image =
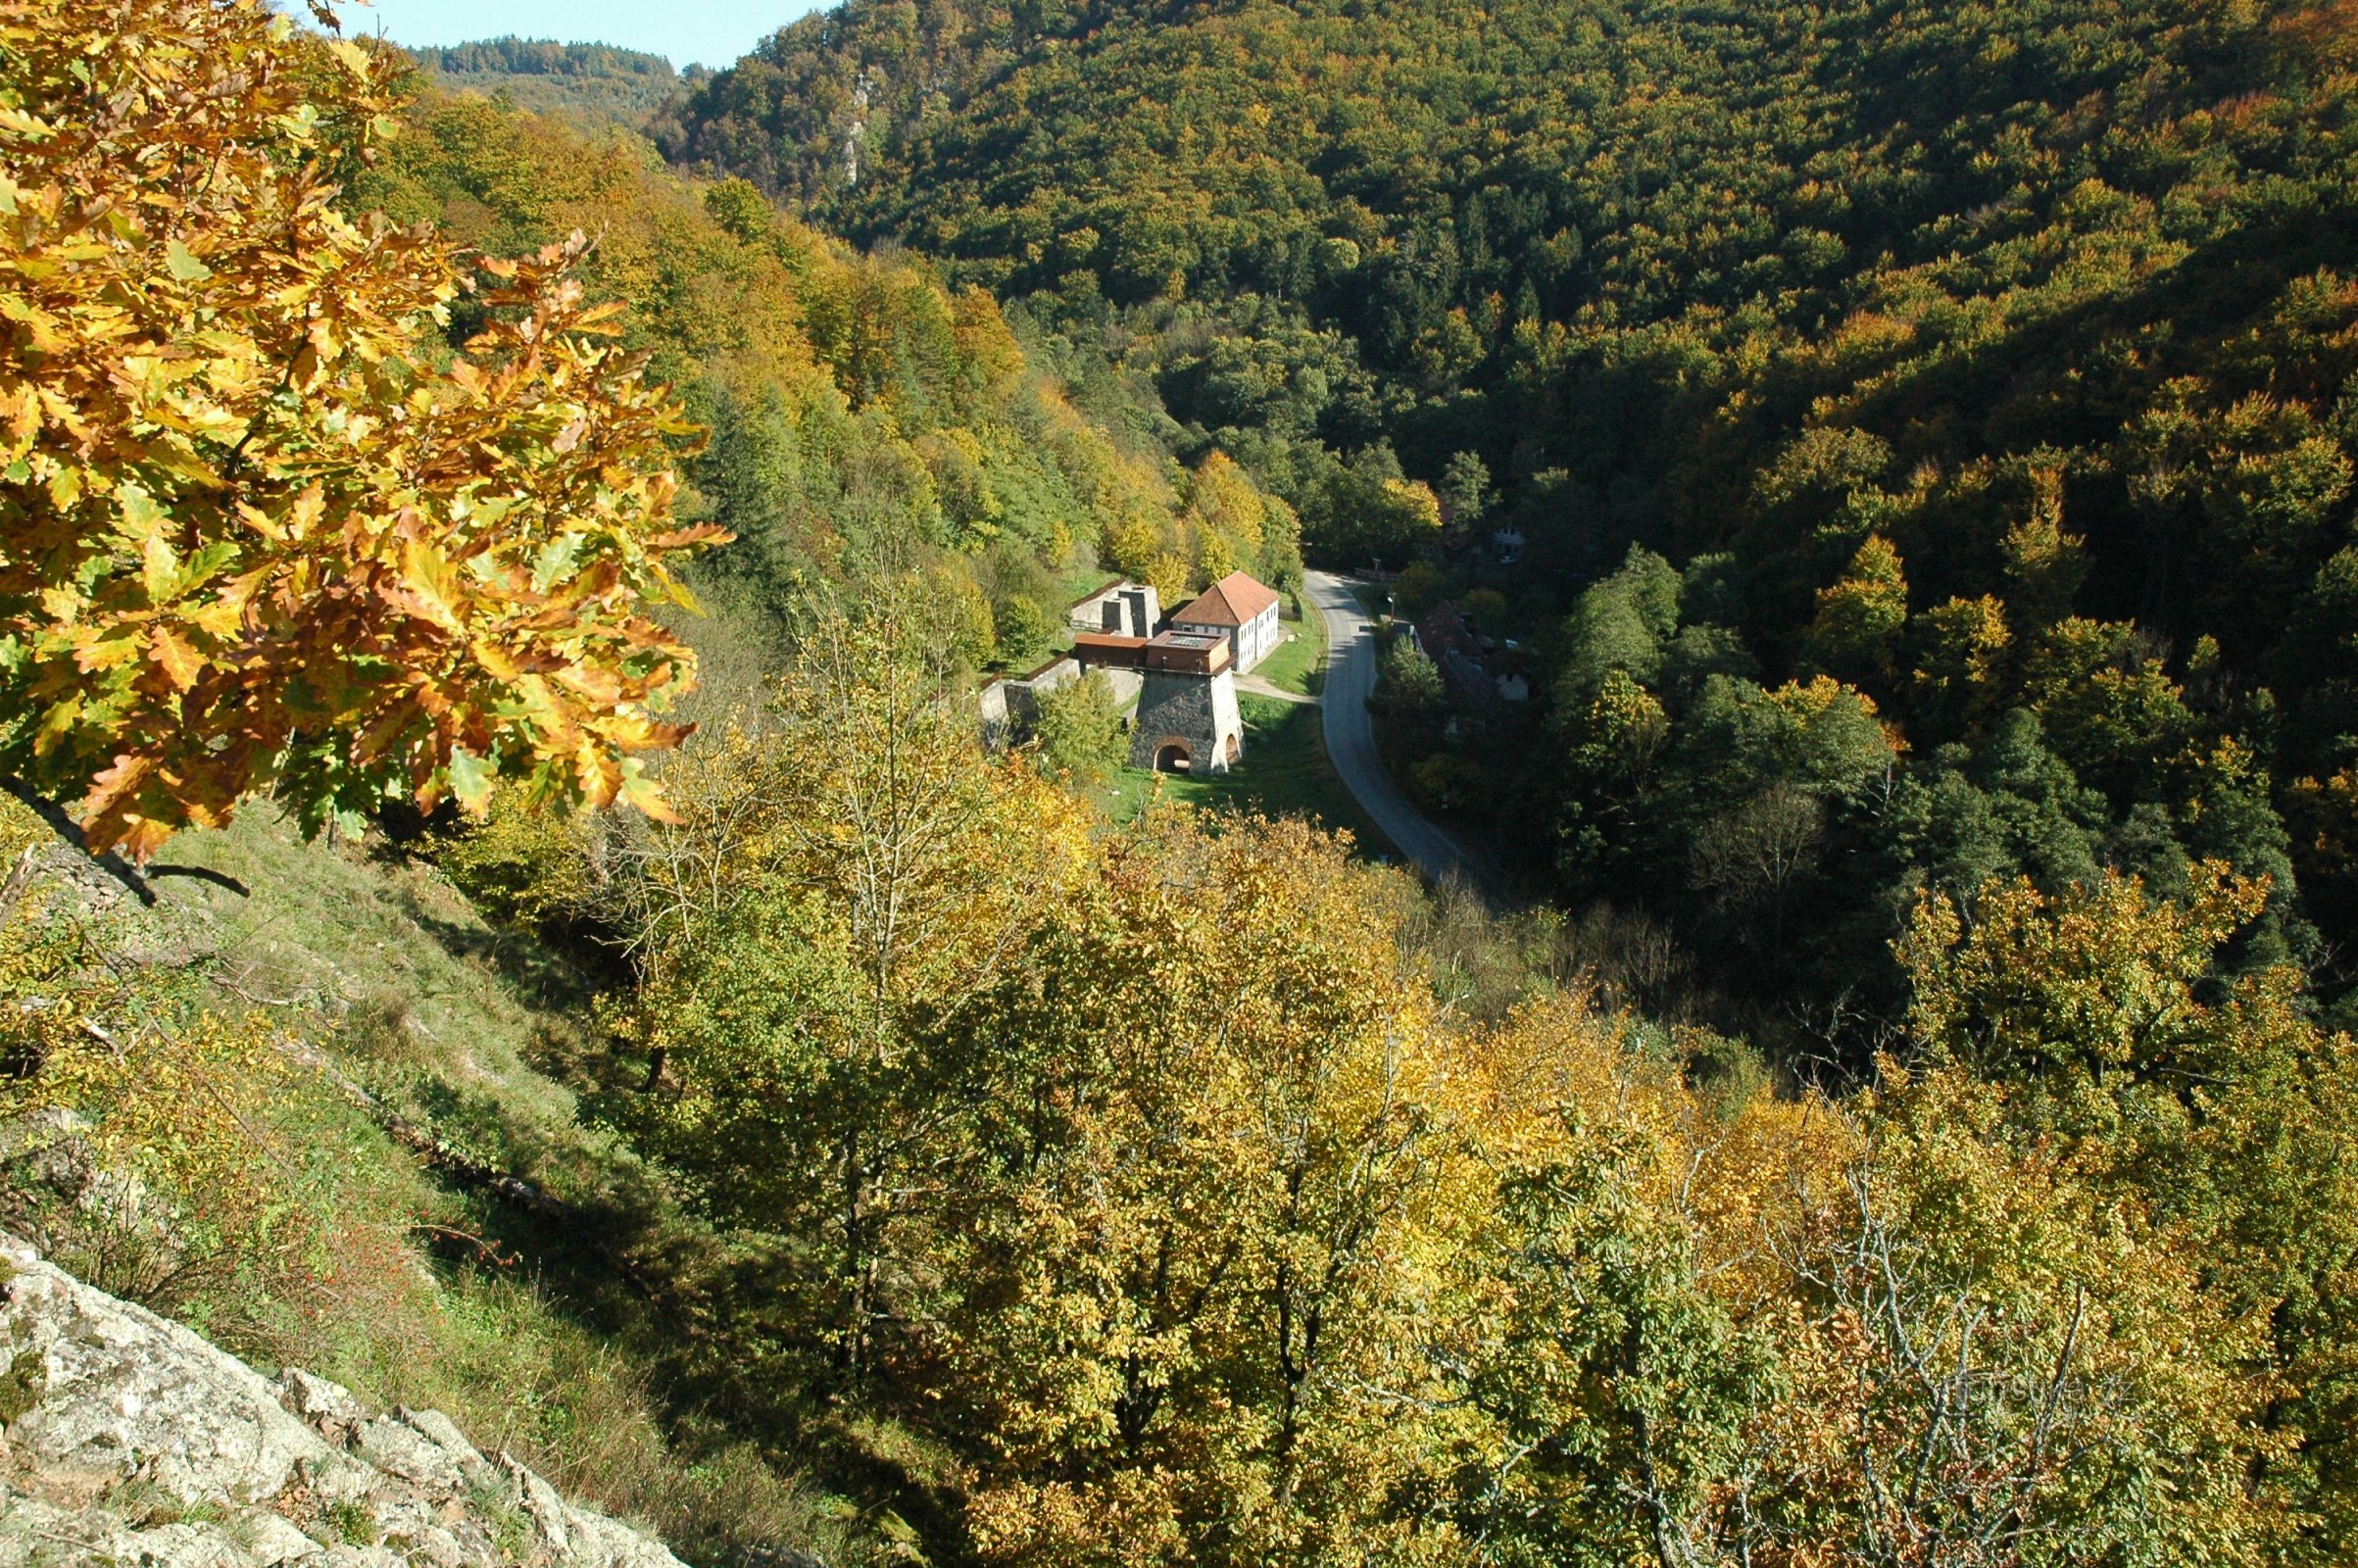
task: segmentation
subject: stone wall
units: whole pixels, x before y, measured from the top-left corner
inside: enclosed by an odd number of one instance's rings
[[[1078,681],[1084,673],[1083,666],[1070,657],[1059,657],[1021,678],[1001,679],[983,688],[978,695],[986,747],[997,751],[1028,737],[1039,716],[1039,697]]]
[[[1143,689],[1143,672],[1137,669],[1125,668],[1103,668],[1097,672],[1106,683],[1112,695],[1116,710],[1128,710],[1140,699]]]
[[[1192,774],[1222,774],[1242,752],[1242,725],[1232,674],[1225,670],[1209,677],[1150,670],[1145,675],[1133,738],[1131,765],[1152,769],[1163,749],[1175,742],[1187,748]]]
[[[1014,735],[1014,727],[1007,698],[1007,682],[999,679],[983,686],[978,693],[978,704],[981,719],[984,744],[986,749],[996,752],[1010,744]]]
[[[1159,627],[1161,615],[1158,592],[1154,587],[1117,580],[1069,606],[1066,619],[1073,630],[1151,638]]]

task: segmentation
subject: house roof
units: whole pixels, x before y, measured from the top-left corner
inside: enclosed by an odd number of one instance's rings
[[[1246,624],[1278,603],[1278,595],[1240,569],[1223,578],[1171,617],[1174,622],[1238,627]]]
[[[1463,614],[1452,603],[1444,602],[1433,609],[1416,626],[1421,645],[1430,656],[1437,658],[1446,650],[1453,650],[1479,662],[1483,652],[1479,641]]]
[[[1186,672],[1208,676],[1217,674],[1228,666],[1231,656],[1229,638],[1222,633],[1195,634],[1167,629],[1147,643],[1145,664],[1148,669]]]

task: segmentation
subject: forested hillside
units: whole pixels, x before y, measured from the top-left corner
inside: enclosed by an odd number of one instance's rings
[[[412,48],[409,53],[443,88],[480,93],[529,111],[569,113],[591,121],[637,126],[681,89],[682,77],[663,57],[601,44],[565,43],[510,36],[451,46]],[[700,78],[691,67],[690,84]]]
[[[1450,6],[1402,3],[1050,10],[857,3],[793,25],[691,95],[658,130],[674,158],[744,172],[856,236],[901,238],[1153,378],[1195,440],[1226,449],[1300,509],[1310,555],[1337,564],[1424,561],[1402,595],[1411,611],[1478,591],[1484,630],[1529,644],[1541,662],[1537,720],[1405,713],[1411,781],[1435,808],[1493,823],[1543,893],[1582,907],[1600,898],[1672,922],[1745,1027],[1859,1064],[1900,1002],[1885,950],[1916,889],[2021,871],[2053,888],[2107,863],[2172,882],[2187,856],[2220,855],[2278,888],[2265,949],[2314,966],[2325,996],[2339,996],[2353,927],[2351,635],[2354,276],[2352,24],[2346,9],[2290,4]],[[1759,740],[1761,700],[1825,678],[1885,731],[1843,760],[1802,763]],[[1439,488],[1459,526],[1448,538],[1380,504],[1400,469]],[[1528,540],[1509,567],[1480,538],[1506,523]]]
[[[1100,386],[1086,415],[1052,366],[1022,349],[986,292],[944,286],[919,266],[862,256],[775,210],[744,181],[702,186],[675,176],[629,135],[586,132],[565,118],[518,115],[477,97],[425,95],[409,113],[414,128],[355,183],[356,197],[405,221],[425,220],[494,255],[535,247],[576,229],[599,236],[581,274],[597,295],[632,303],[628,336],[710,431],[685,507],[731,529],[737,540],[706,568],[735,608],[777,616],[798,589],[861,570],[923,569],[941,582],[941,615],[971,664],[1028,667],[1048,652],[1068,597],[1103,580],[1101,562],[1154,581],[1172,600],[1242,564],[1280,581],[1300,570],[1293,517],[1211,452],[1183,466],[1157,438],[1154,420],[1117,384]]]
[[[634,134],[434,90],[393,47],[300,28],[258,0],[32,0],[0,18],[0,1225],[80,1275],[270,1365],[300,1360],[379,1401],[431,1402],[598,1503],[655,1528],[700,1568],[2339,1568],[2358,1537],[2358,1045],[2337,1027],[2344,578],[2351,575],[2336,18],[2120,11],[960,12],[857,7],[796,26],[659,126],[686,173]],[[1066,587],[1118,568],[1177,592],[1238,564],[1282,580],[1302,549],[1397,564],[1403,612],[1453,602],[1523,646],[1538,711],[1471,705],[1401,636],[1376,706],[1409,787],[1488,826],[1546,898],[1509,911],[1381,864],[1316,823],[1159,803],[1113,822],[1045,744],[985,751],[973,679],[1043,647]],[[465,1535],[324,1489],[320,1471],[271,1540],[283,1562],[528,1555],[505,1488],[470,1491]],[[92,1435],[105,1466],[32,1478],[167,1549],[252,1510],[188,1479],[155,1415]],[[0,1451],[28,1464],[44,1390],[105,1352],[62,1338],[0,1368]],[[10,1497],[0,1552],[79,1567],[101,1548]]]

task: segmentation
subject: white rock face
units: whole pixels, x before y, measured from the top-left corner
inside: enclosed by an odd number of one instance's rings
[[[185,1329],[73,1280],[16,1238],[0,1234],[0,1568],[62,1568],[82,1563],[188,1568],[683,1568],[664,1546],[607,1517],[572,1504],[511,1457],[480,1455],[444,1414],[428,1410],[368,1414],[345,1389],[294,1369],[273,1383]]]

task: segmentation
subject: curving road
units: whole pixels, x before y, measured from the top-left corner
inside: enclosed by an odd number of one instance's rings
[[[1455,873],[1478,886],[1485,880],[1476,862],[1453,838],[1415,809],[1388,775],[1377,751],[1367,701],[1375,685],[1376,660],[1373,630],[1350,581],[1322,571],[1305,573],[1305,596],[1323,612],[1328,639],[1328,660],[1322,696],[1324,743],[1330,759],[1344,782],[1370,819],[1424,875],[1437,883]]]

